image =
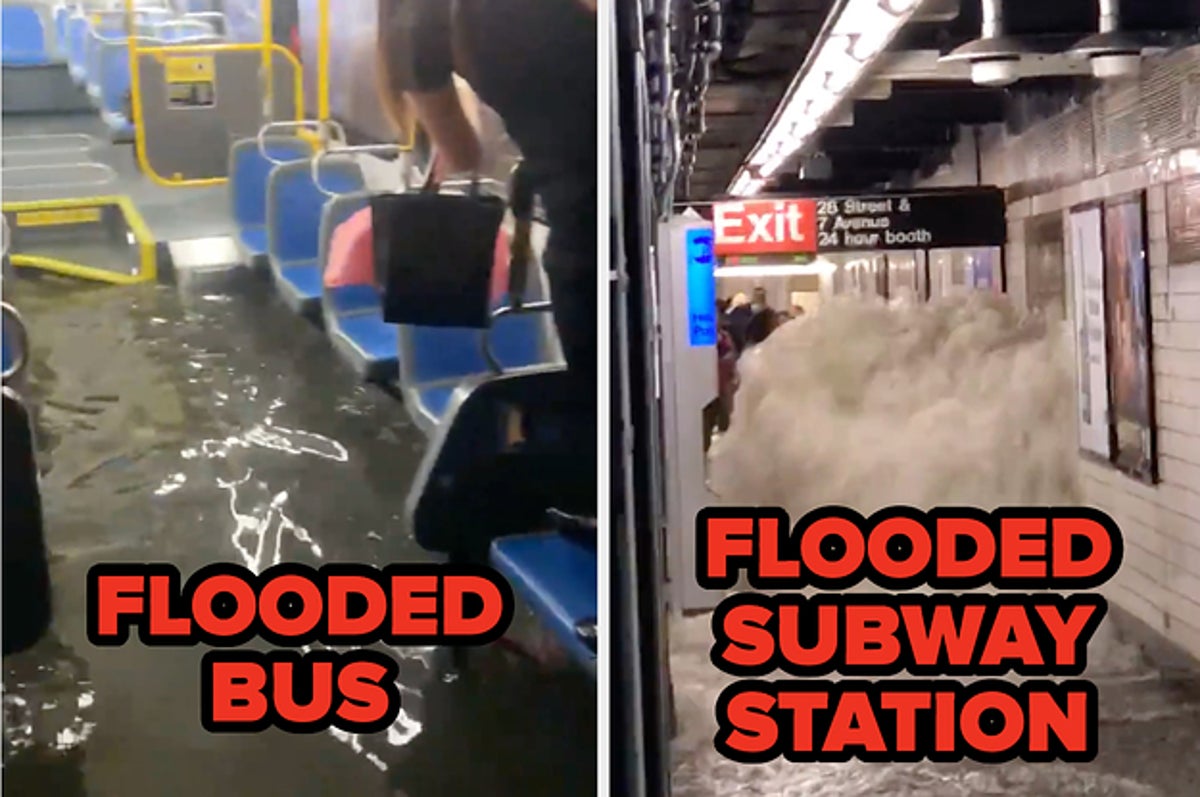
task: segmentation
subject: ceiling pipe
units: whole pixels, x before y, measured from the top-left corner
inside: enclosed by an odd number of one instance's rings
[[[982,18],[981,39],[996,39],[1003,36],[1003,14],[1001,0],[982,0],[981,6]]]

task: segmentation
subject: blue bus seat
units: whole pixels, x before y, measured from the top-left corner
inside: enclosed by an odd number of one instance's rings
[[[67,59],[69,72],[74,83],[81,88],[86,82],[86,46],[90,28],[90,24],[86,15],[80,11],[76,11],[69,18],[67,24]]]
[[[102,119],[109,130],[111,139],[114,143],[122,143],[132,141],[134,137],[134,125],[129,117],[131,84],[128,41],[124,39],[104,43],[100,59],[100,107]]]
[[[379,289],[373,285],[349,285],[332,288],[327,288],[325,292],[325,301],[332,312],[339,317],[350,317],[373,312],[382,319],[381,306],[381,295]]]
[[[5,4],[0,11],[0,61],[5,66],[36,66],[51,63],[44,23],[36,7],[29,5],[13,5]]]
[[[236,241],[248,265],[254,266],[266,263],[268,244],[266,227],[267,215],[267,186],[270,175],[276,164],[264,157],[260,151],[257,137],[235,142],[230,152],[229,181],[232,212],[237,232]],[[311,144],[299,138],[287,136],[267,136],[264,147],[271,158],[280,161],[308,160],[314,154]]]
[[[572,378],[561,363],[467,380],[455,389],[444,416],[430,440],[404,504],[414,539],[424,550],[464,562],[494,562],[500,558],[493,544],[498,538],[557,530],[547,523],[551,507],[571,515],[595,513],[596,457],[581,453],[579,442],[585,438],[594,442],[594,428],[585,408],[568,400]],[[525,572],[539,572],[547,559],[556,558],[563,570],[586,569],[586,558],[555,543],[515,545],[502,556]],[[556,601],[567,604],[563,616],[588,619],[587,605],[580,605],[578,593]],[[562,542],[583,545],[585,555],[591,541],[571,535]],[[514,412],[521,416],[520,436],[514,438]],[[551,578],[541,572],[528,578],[528,585]],[[569,578],[586,583],[589,574],[572,574]],[[590,578],[596,579],[594,558]]]
[[[327,330],[337,352],[363,381],[392,384],[398,376],[398,328],[383,321],[380,292],[374,283],[325,288],[322,304]],[[321,227],[320,260],[323,268],[329,268],[331,241],[338,227],[358,212],[369,207],[370,191],[333,197],[325,206]]]
[[[483,351],[481,330],[460,328],[424,327],[401,325],[400,330],[400,386],[415,423],[428,433],[432,433],[442,418],[457,386],[465,380],[487,375],[491,370]],[[548,314],[530,313],[502,316],[494,322],[489,334],[496,359],[506,371],[551,363],[551,339]],[[505,296],[496,306],[503,306],[508,302]]]
[[[363,381],[381,384],[395,383],[399,373],[398,340],[398,328],[384,321],[380,311],[338,317],[336,331],[330,336],[337,351],[351,366]]]
[[[581,624],[597,622],[598,558],[596,548],[551,532],[503,537],[491,542],[490,563],[509,583],[574,661],[592,676],[596,676],[596,650],[578,631]]]
[[[298,313],[310,316],[320,310],[323,291],[323,265],[320,261],[320,230],[326,202],[332,198],[318,188],[313,179],[311,162],[297,161],[278,166],[268,178],[267,207],[268,259],[277,285],[286,303]],[[320,179],[324,189],[340,194],[360,192],[364,187],[364,178],[360,167],[352,161],[322,161]]]
[[[66,58],[68,51],[68,24],[72,14],[72,8],[63,3],[54,7],[53,13],[54,31],[54,40],[52,49],[56,56],[62,59]]]
[[[97,109],[102,109],[102,85],[103,73],[102,58],[105,50],[126,38],[124,31],[111,19],[100,25],[92,25],[86,41],[85,58],[85,85],[87,94]]]

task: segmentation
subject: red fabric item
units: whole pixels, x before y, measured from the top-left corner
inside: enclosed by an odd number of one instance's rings
[[[723,401],[731,402],[733,395],[736,391],[738,381],[737,372],[737,354],[732,337],[727,330],[721,329],[718,334],[718,375],[719,395]]]

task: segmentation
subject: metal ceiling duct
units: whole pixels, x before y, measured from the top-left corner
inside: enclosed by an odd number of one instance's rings
[[[910,24],[923,24],[955,21],[961,14],[961,0],[925,0],[910,19]]]
[[[944,62],[969,62],[971,66],[971,80],[978,85],[993,86],[1006,86],[1016,82],[1020,76],[1019,64],[1024,56],[1044,54],[1047,50],[1038,48],[1036,42],[1006,35],[1004,27],[1002,0],[981,0],[982,20],[981,37],[958,48],[939,59]]]
[[[1100,17],[1099,32],[1084,39],[1073,46],[1067,55],[1089,59],[1094,77],[1108,79],[1134,76],[1140,72],[1142,56],[1166,49],[1171,35],[1165,32],[1134,33],[1121,30],[1121,25],[1118,0],[1099,0]]]

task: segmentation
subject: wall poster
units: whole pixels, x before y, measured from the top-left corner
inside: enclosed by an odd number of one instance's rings
[[[1168,241],[1168,260],[1171,265],[1179,265],[1200,262],[1200,174],[1181,178],[1170,183],[1166,186]]]
[[[1075,308],[1074,319],[1078,362],[1079,408],[1079,436],[1081,449],[1106,460],[1110,460],[1112,450],[1109,417],[1109,395],[1106,340],[1104,277],[1103,223],[1101,207],[1093,205],[1073,210],[1070,217],[1071,246],[1075,289]]]
[[[1157,481],[1157,459],[1154,408],[1149,285],[1149,270],[1146,251],[1144,194],[1139,194],[1106,202],[1104,226],[1105,250],[1105,290],[1110,359],[1110,381],[1114,443],[1113,460],[1117,466],[1131,475],[1150,483]]]
[[[1041,311],[1047,318],[1062,320],[1066,319],[1065,258],[1064,232],[1061,213],[1053,213],[1031,218],[1026,222],[1025,265],[1026,299],[1028,308],[1032,311]]]

